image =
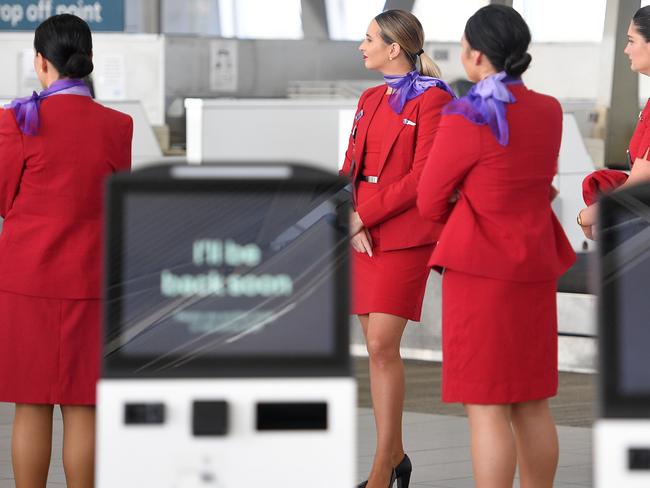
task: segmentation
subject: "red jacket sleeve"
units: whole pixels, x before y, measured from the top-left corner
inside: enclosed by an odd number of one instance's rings
[[[591,205],[597,202],[600,195],[614,190],[624,184],[628,180],[628,175],[622,171],[606,169],[602,169],[593,172],[585,177],[582,184],[583,199],[586,205]]]
[[[24,156],[22,135],[15,121],[13,114],[10,110],[0,110],[0,217],[5,218],[12,206],[19,189],[24,163]]]
[[[417,187],[428,155],[434,141],[440,120],[442,108],[452,99],[446,92],[432,87],[423,96],[422,105],[419,109],[418,118],[418,130],[412,165],[409,173],[399,180],[382,189],[376,195],[360,204],[357,210],[365,227],[372,227],[401,213],[416,205]]]
[[[435,141],[429,155],[418,186],[417,206],[420,213],[423,217],[433,220],[444,220],[453,206],[449,201],[462,180],[475,163],[479,160],[480,152],[480,128],[459,115],[449,115],[442,118]]]

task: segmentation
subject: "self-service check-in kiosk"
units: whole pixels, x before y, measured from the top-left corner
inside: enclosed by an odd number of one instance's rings
[[[350,369],[348,319],[348,266],[347,207],[341,195],[342,181],[328,173],[292,165],[225,165],[156,167],[114,177],[109,183],[108,200],[106,294],[103,373],[98,388],[97,487],[143,488],[352,487],[355,481],[356,387]]]
[[[600,220],[599,254],[601,291],[599,299],[600,381],[600,397],[601,417],[594,425],[595,474],[594,479],[597,488],[650,488],[650,185],[612,193],[601,201]]]

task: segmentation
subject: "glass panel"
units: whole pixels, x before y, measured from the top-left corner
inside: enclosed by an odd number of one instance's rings
[[[530,27],[534,42],[602,42],[606,7],[606,0],[513,0],[513,7],[520,12]]]
[[[303,39],[303,33],[301,11],[301,0],[220,0],[220,7],[222,36],[227,37],[269,39]]]
[[[423,26],[426,40],[431,41],[439,41],[446,42],[450,41],[457,42],[461,39],[467,19],[472,15],[480,8],[489,4],[489,0],[465,0],[461,2],[450,3],[448,0],[416,0],[413,10],[414,15],[419,19]]]
[[[385,4],[385,0],[326,0],[326,5],[327,19],[330,38],[334,40],[356,40],[361,41],[365,35],[368,25],[375,16],[382,12]]]
[[[218,0],[162,0],[162,32],[168,34],[186,34],[209,35],[220,35],[219,8],[219,4]]]

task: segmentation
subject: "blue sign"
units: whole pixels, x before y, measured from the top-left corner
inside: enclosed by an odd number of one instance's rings
[[[92,31],[124,31],[124,0],[18,0],[6,1],[0,0],[0,31],[33,31],[43,21],[51,16],[66,13],[75,15],[85,20],[89,25]]]

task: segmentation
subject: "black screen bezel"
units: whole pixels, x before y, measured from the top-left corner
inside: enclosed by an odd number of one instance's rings
[[[120,259],[123,248],[123,213],[126,194],[187,194],[223,192],[314,192],[317,187],[323,201],[332,198],[336,205],[337,221],[341,227],[341,232],[347,234],[347,222],[348,206],[340,191],[346,182],[340,178],[321,174],[319,179],[302,178],[278,180],[232,179],[175,179],[168,177],[143,178],[142,176],[121,174],[109,179],[106,203],[105,252],[103,331],[103,342],[110,336],[109,324],[120,323],[121,314],[122,266]],[[138,371],[139,367],[156,356],[129,357],[117,352],[103,358],[102,378],[188,378],[265,377],[350,376],[351,372],[349,345],[349,248],[347,244],[335,246],[335,259],[342,264],[336,268],[334,351],[330,355],[317,357],[301,356],[278,356],[212,357],[194,360],[189,364],[157,371],[152,370]]]

